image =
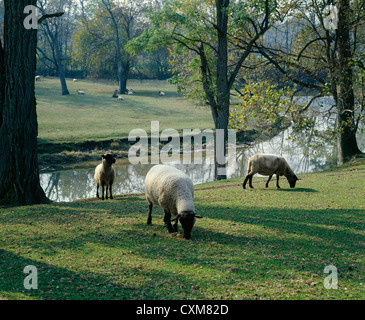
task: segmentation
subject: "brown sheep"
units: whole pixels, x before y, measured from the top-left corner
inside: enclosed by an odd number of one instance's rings
[[[262,175],[267,175],[270,177],[266,183],[266,189],[273,175],[276,174],[277,180],[276,186],[280,189],[279,182],[279,176],[285,176],[289,183],[291,188],[294,188],[297,180],[299,180],[284,158],[280,156],[273,155],[267,154],[255,154],[249,159],[248,164],[247,175],[242,185],[245,190],[247,181],[249,181],[250,188],[253,188],[252,183],[252,178],[254,174],[258,173]]]

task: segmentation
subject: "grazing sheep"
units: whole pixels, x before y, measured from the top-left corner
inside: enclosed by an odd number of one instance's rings
[[[191,232],[196,219],[197,218],[203,218],[200,216],[195,214],[195,209],[193,200],[194,192],[194,186],[190,178],[183,172],[173,167],[165,165],[156,165],[150,169],[145,178],[145,192],[146,198],[149,204],[149,212],[147,222],[148,225],[152,224],[152,210],[153,204],[159,205],[164,211],[164,221],[167,226],[169,233],[177,232],[178,230],[177,224],[179,220],[183,229],[183,237],[188,240],[191,236]],[[176,217],[170,221],[172,213]],[[171,221],[175,221],[174,227],[171,226]]]
[[[131,89],[128,90],[128,95],[133,95],[135,92],[135,90]]]
[[[252,178],[254,174],[258,173],[262,175],[267,175],[270,177],[266,183],[266,189],[268,186],[269,182],[274,174],[276,174],[277,180],[277,188],[280,188],[279,183],[279,176],[285,176],[289,183],[291,188],[294,188],[297,180],[299,180],[284,158],[280,156],[265,154],[255,154],[249,159],[248,164],[247,175],[242,185],[244,189],[248,180],[250,188],[253,188],[252,183]]]
[[[119,96],[118,95],[117,100],[122,101],[124,101],[124,97],[123,96]]]
[[[36,77],[35,75],[35,81],[41,81],[41,76],[37,75]]]
[[[106,187],[106,199],[108,199],[108,188],[110,195],[110,199],[113,199],[112,192],[112,185],[114,181],[115,177],[115,171],[112,165],[115,163],[115,155],[110,153],[106,153],[102,155],[102,163],[97,166],[95,170],[94,178],[97,185],[97,192],[96,194],[97,198],[101,198],[99,196],[99,186],[103,187],[102,188],[102,195],[101,199],[104,200],[104,187]]]
[[[80,95],[85,95],[85,91],[77,90],[76,92]]]
[[[159,91],[159,95],[161,96],[165,96],[165,92]]]
[[[77,82],[77,79],[73,79],[73,82]]]
[[[119,91],[117,90],[115,90],[112,96],[112,98],[118,98]]]

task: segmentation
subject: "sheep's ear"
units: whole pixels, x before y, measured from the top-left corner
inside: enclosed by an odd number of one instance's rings
[[[106,158],[106,154],[103,154],[102,157],[103,158],[105,159]]]
[[[197,218],[204,218],[202,216],[194,214],[196,215],[193,215]]]
[[[172,222],[178,220],[179,219],[181,215],[179,213],[176,217],[171,220]]]

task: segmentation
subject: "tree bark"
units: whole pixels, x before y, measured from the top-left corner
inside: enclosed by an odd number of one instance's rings
[[[0,128],[0,203],[23,205],[49,202],[40,185],[37,152],[37,121],[34,78],[35,77],[36,63],[37,30],[28,30],[24,28],[23,23],[25,16],[23,12],[26,5],[36,5],[36,0],[5,0],[4,42],[3,49],[3,59],[0,59],[3,64],[0,68],[4,71],[1,91],[1,105],[2,121]]]
[[[224,158],[226,155],[228,137],[228,124],[229,118],[230,96],[230,90],[227,73],[228,71],[228,16],[227,9],[229,5],[229,0],[216,0],[217,20],[217,33],[218,37],[217,56],[217,96],[216,117],[214,118],[216,131],[218,129],[222,129],[224,133],[223,146],[218,146],[223,152]],[[220,169],[225,172],[226,164],[220,163],[216,160],[216,170]],[[223,173],[217,171],[216,177],[218,180],[227,178],[226,173]],[[214,150],[218,151],[217,140],[217,136],[215,140],[216,145]]]
[[[357,127],[355,123],[354,105],[355,103],[353,85],[354,87],[352,69],[352,54],[350,44],[350,5],[349,0],[339,0],[339,8],[337,38],[338,44],[336,52],[336,81],[336,91],[334,95],[337,99],[336,99],[338,119],[337,120],[339,132],[337,140],[338,154],[338,160],[339,164],[342,164],[357,154],[361,153],[357,144],[356,135]]]
[[[62,54],[58,44],[58,39],[55,39],[54,45],[55,49],[57,65],[58,69],[59,76],[61,85],[62,95],[69,95],[69,92],[66,81],[65,76],[64,68],[62,60]]]

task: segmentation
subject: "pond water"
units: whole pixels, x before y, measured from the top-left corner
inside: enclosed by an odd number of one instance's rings
[[[236,177],[244,177],[249,157],[256,153],[268,153],[282,155],[287,161],[296,174],[306,173],[324,170],[336,164],[337,160],[336,147],[332,145],[324,145],[311,155],[308,141],[302,141],[301,147],[289,140],[293,129],[289,128],[275,137],[268,141],[261,142],[249,147],[237,147],[236,152],[228,161],[227,174],[229,178]],[[46,194],[51,200],[59,202],[72,201],[78,199],[88,198],[96,196],[96,186],[93,178],[96,165],[101,162],[87,162],[69,165],[60,165],[61,169],[57,170],[52,170],[48,167],[41,168],[40,180],[43,188]],[[116,180],[113,186],[113,195],[136,193],[140,193],[144,192],[144,179],[147,172],[154,165],[150,164],[143,164],[133,165],[129,163],[128,159],[118,159],[114,166],[116,171]],[[175,160],[168,163],[175,166],[188,174],[191,178],[194,184],[199,184],[212,181],[214,180],[214,163],[212,157],[203,157],[202,164],[182,164],[182,160]],[[333,118],[321,120],[318,124],[319,127],[323,127],[333,124]],[[365,146],[364,135],[358,137],[359,139],[359,146],[363,151]],[[318,107],[318,101],[314,108]],[[325,101],[327,105],[329,101]]]

